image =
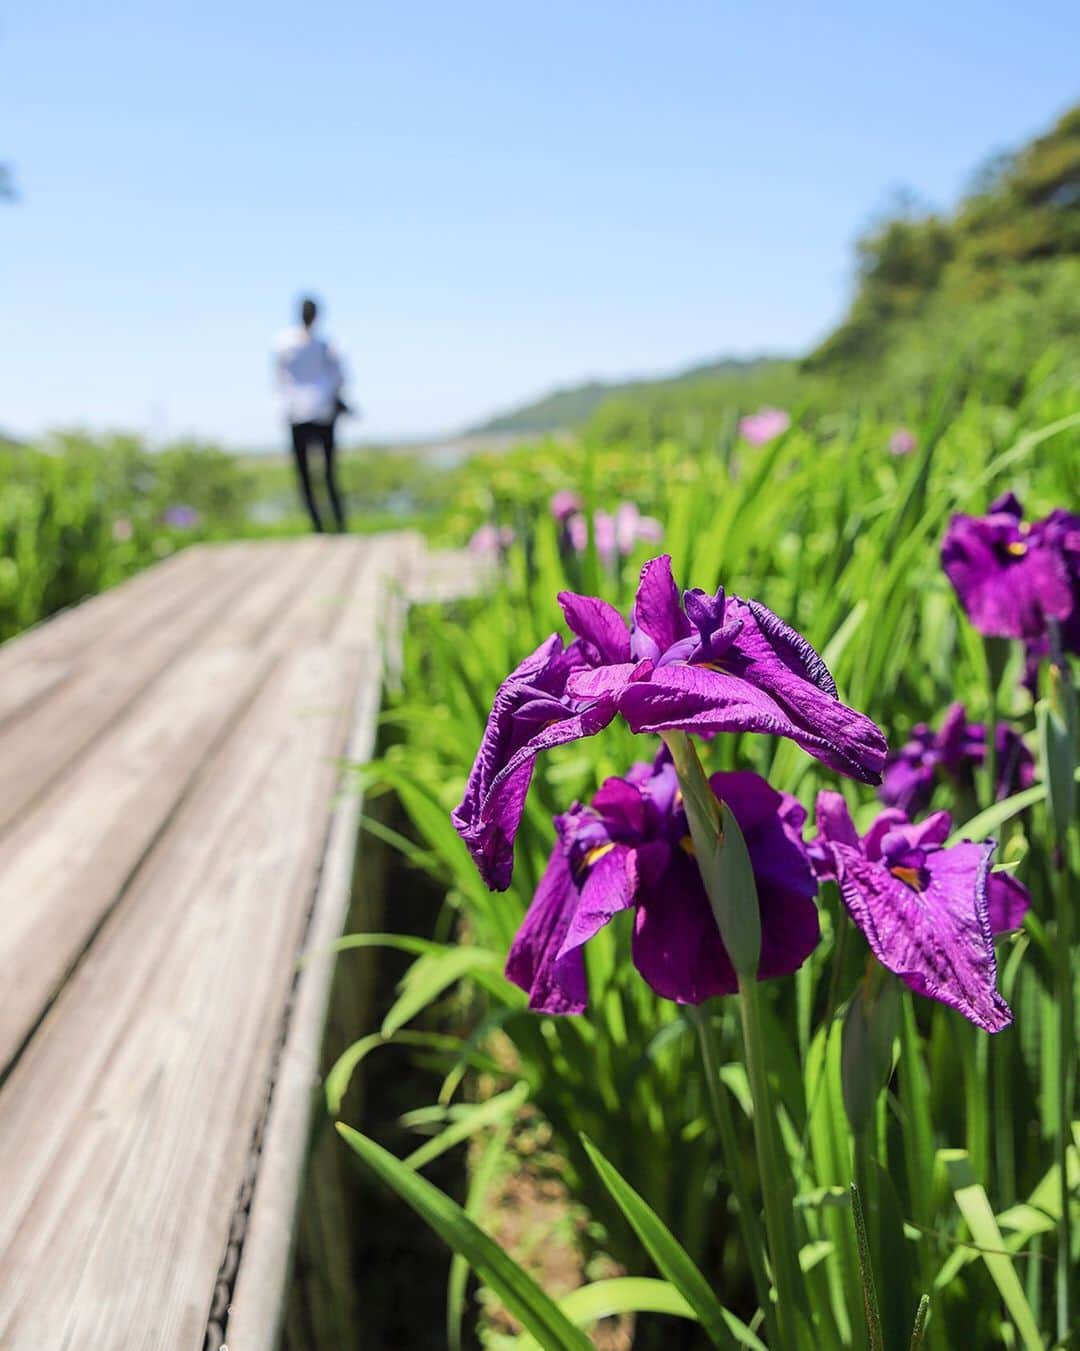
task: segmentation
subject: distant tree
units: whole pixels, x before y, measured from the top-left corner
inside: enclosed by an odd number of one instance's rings
[[[952,257],[954,246],[949,222],[923,208],[907,193],[894,200],[891,213],[881,216],[856,242],[856,294],[846,320],[807,360],[808,367],[816,369],[877,359],[885,346],[890,325],[919,314],[939,284],[944,269]]]
[[[805,361],[809,369],[837,368],[853,363],[877,362],[898,337],[906,322],[924,313],[936,296],[960,302],[990,297],[1019,284],[1020,271],[1031,264],[1080,254],[1080,104],[1065,113],[1051,130],[1015,153],[997,153],[980,168],[960,206],[950,219],[917,207],[909,197],[901,198],[858,239],[856,246],[856,290],[847,318]]]
[[[14,201],[17,195],[15,191],[12,177],[10,167],[0,162],[0,202],[5,201]]]

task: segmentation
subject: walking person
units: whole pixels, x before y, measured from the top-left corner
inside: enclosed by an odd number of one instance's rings
[[[324,460],[326,485],[337,529],[343,532],[346,528],[344,508],[336,477],[335,456],[335,426],[337,418],[348,409],[341,398],[344,375],[339,357],[328,341],[314,331],[319,308],[313,298],[305,297],[300,304],[300,324],[283,331],[276,344],[274,362],[275,377],[281,409],[290,427],[292,449],[302,497],[316,531],[321,532],[325,529],[313,491],[308,453],[314,446],[322,449]]]

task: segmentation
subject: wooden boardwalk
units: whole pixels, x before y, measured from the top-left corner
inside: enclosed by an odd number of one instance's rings
[[[267,1351],[275,1343],[333,961],[325,950],[345,925],[358,809],[355,800],[335,793],[339,758],[370,755],[386,659],[393,660],[409,590],[446,597],[475,585],[475,573],[459,555],[428,558],[416,536],[253,542],[195,547],[0,647],[0,1346],[7,1351],[212,1351]],[[296,975],[300,951],[315,954]]]

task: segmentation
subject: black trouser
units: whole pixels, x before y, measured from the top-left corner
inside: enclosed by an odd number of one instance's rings
[[[303,422],[291,424],[292,447],[303,499],[311,518],[315,531],[323,532],[324,527],[313,493],[309,465],[308,452],[312,444],[321,447],[324,456],[326,485],[338,531],[344,531],[346,527],[343,505],[336,480],[335,461],[334,423]]]

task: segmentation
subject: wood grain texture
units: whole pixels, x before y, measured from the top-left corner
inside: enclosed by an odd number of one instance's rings
[[[100,740],[0,844],[0,991],[0,1075],[4,1070],[142,860],[216,740],[251,694],[267,660],[248,650],[217,648],[209,652],[193,652],[168,671],[151,698],[135,703],[107,738]]]
[[[106,644],[113,620],[134,605],[143,614],[156,608],[158,597],[167,593],[186,574],[199,569],[211,546],[197,545],[181,551],[108,591],[69,607],[5,642],[0,648],[0,681],[13,666],[30,659],[67,659]]]
[[[188,801],[34,1037],[0,1094],[0,1165],[5,1203],[0,1221],[0,1346],[18,1351],[117,1346],[129,1351],[200,1350],[212,1288],[268,1068],[319,855],[333,786],[330,758],[341,749],[355,683],[356,661],[327,647],[285,657],[208,775]]]
[[[285,606],[266,635],[264,643],[271,651],[284,651],[307,643],[320,642],[331,632],[348,602],[365,550],[365,543],[357,537],[343,536],[323,536],[320,542],[321,551],[289,605]]]
[[[81,659],[81,667],[51,694],[37,701],[24,715],[0,729],[0,832],[8,828],[69,764],[75,761],[229,604],[254,569],[256,560],[250,551],[241,549],[205,551],[198,556],[199,567],[182,573],[183,585],[162,598],[156,609],[147,614],[137,604],[116,614],[113,640],[105,650]]]
[[[287,542],[289,544],[253,542],[244,546],[252,555],[255,569],[247,584],[216,623],[201,636],[202,644],[251,645],[264,641],[323,566],[329,564],[331,551],[327,549],[324,537],[314,536]]]
[[[337,762],[345,750],[360,759],[371,751],[384,671],[397,672],[407,597],[430,590],[420,537],[402,534],[235,543],[194,547],[0,649],[0,1351],[200,1351],[219,1268],[227,1255],[241,1180],[252,1173],[252,1133],[265,1108],[276,1053],[286,1032],[266,1121],[247,1236],[241,1250],[232,1351],[270,1351],[281,1313],[333,961],[324,953],[347,915],[359,801],[336,793]],[[441,562],[440,597],[470,571],[456,555]],[[284,1018],[304,934],[314,956],[296,986],[291,1019]]]
[[[24,713],[37,701],[55,689],[72,671],[72,662],[58,659],[38,659],[30,658],[3,672],[0,676],[0,726],[11,719]]]
[[[253,1198],[226,1330],[226,1343],[235,1348],[273,1348],[277,1343],[283,1318],[290,1259],[315,1099],[320,1085],[320,1052],[337,958],[330,946],[344,932],[350,905],[353,863],[361,809],[360,795],[344,795],[335,806],[315,903],[304,944],[305,955],[274,1085]],[[400,586],[391,591],[387,583],[412,562],[415,551],[394,540],[374,542],[365,560],[351,600],[333,634],[334,643],[357,647],[361,670],[347,751],[350,761],[362,763],[374,753],[380,700],[382,655],[376,639],[390,627],[396,629],[405,605]]]

